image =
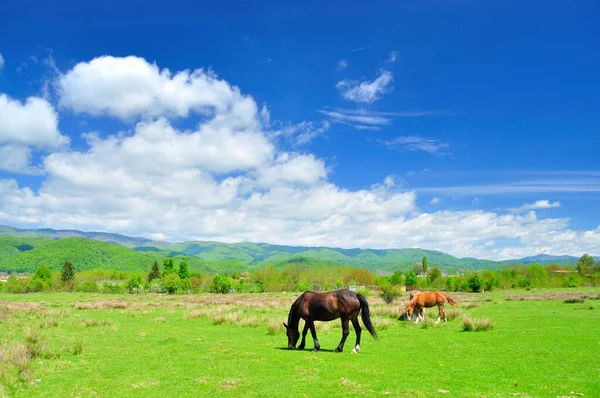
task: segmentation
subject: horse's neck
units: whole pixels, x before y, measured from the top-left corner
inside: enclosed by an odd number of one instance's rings
[[[295,302],[290,309],[290,311],[288,317],[288,325],[291,327],[296,327],[298,326],[300,317],[297,311],[298,307],[298,304],[299,303]]]

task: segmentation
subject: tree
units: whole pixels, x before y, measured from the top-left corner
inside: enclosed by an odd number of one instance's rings
[[[428,268],[428,264],[426,256],[423,256],[422,261],[423,272],[426,273],[427,273]]]
[[[423,272],[423,268],[422,264],[416,263],[413,268],[413,272],[417,275],[421,274]]]
[[[163,286],[165,290],[166,290],[168,294],[173,294],[177,291],[180,286],[180,280],[179,276],[175,273],[169,273],[163,277]]]
[[[33,278],[38,280],[47,286],[51,286],[52,284],[52,276],[50,272],[45,265],[41,264],[35,272]]]
[[[61,274],[61,279],[62,283],[66,286],[72,287],[73,282],[74,278],[74,270],[73,266],[71,262],[67,260],[63,265],[62,271]]]
[[[469,277],[467,281],[467,286],[471,292],[478,292],[481,290],[482,284],[483,283],[481,279],[478,274],[475,273]]]
[[[403,279],[402,271],[398,270],[393,273],[393,274],[389,279],[391,284],[394,285],[402,285]]]
[[[181,280],[185,280],[189,279],[190,275],[189,270],[189,266],[186,261],[181,261],[179,264],[179,269],[178,274]]]
[[[213,293],[221,293],[223,294],[228,293],[231,287],[231,282],[227,275],[220,274],[215,276],[211,285],[210,290]]]
[[[174,265],[173,259],[168,258],[163,260],[163,277],[165,277],[167,275],[174,273],[176,273]]]
[[[350,273],[345,276],[344,281],[346,285],[348,282],[353,281],[358,285],[368,286],[374,284],[374,277],[372,273],[368,270],[364,268],[355,268],[350,271]]]
[[[583,276],[587,275],[592,272],[593,269],[595,264],[594,262],[594,258],[586,253],[582,255],[579,259],[577,263],[576,268],[579,274]]]
[[[410,270],[412,271],[407,271],[405,281],[406,286],[410,289],[416,287],[418,284],[418,279],[414,271]]]
[[[134,275],[136,276],[132,276],[126,283],[125,286],[131,294],[132,293],[133,293],[134,288],[139,294],[139,287],[141,286],[142,282],[141,277],[138,275]]]
[[[427,278],[432,282],[441,277],[442,276],[441,271],[436,267],[432,267],[427,274]]]
[[[397,298],[401,296],[402,295],[400,291],[389,283],[385,283],[381,285],[381,289],[380,296],[387,304],[392,304],[395,300]]]
[[[148,275],[147,279],[148,283],[150,283],[154,280],[156,279],[160,279],[161,276],[159,268],[158,261],[155,260],[151,269]]]

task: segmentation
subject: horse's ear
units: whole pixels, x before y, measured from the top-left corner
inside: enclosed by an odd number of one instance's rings
[[[283,323],[283,325],[287,330],[288,326],[286,323]]]

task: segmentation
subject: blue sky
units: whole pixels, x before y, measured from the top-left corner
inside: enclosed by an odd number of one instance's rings
[[[440,2],[326,2],[308,2],[295,6],[278,2],[205,4],[194,2],[104,2],[93,5],[70,1],[52,5],[34,1],[0,2],[0,223],[20,227],[43,227],[100,230],[172,240],[205,239],[351,247],[395,248],[414,247],[443,250],[455,255],[502,259],[546,252],[556,254],[600,253],[600,222],[596,210],[600,194],[599,132],[600,6],[595,2]]]

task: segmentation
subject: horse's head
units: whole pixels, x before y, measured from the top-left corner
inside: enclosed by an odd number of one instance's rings
[[[412,318],[414,311],[414,306],[409,303],[405,308],[404,310],[405,312],[405,317],[407,320],[412,319]]]
[[[288,338],[288,349],[295,349],[300,336],[298,329],[292,327],[284,323],[283,324],[286,329],[286,334]]]

